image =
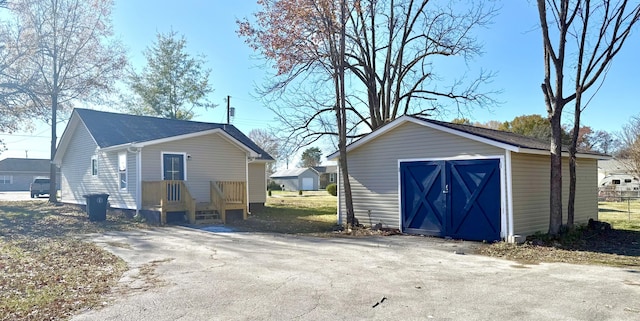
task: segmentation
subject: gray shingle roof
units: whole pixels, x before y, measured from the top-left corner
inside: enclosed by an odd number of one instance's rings
[[[522,148],[541,150],[549,150],[550,146],[550,142],[510,132],[491,129],[469,125],[451,123],[412,116],[414,118],[437,125],[485,138],[495,141]],[[579,153],[593,155],[608,156],[608,155],[592,151],[578,150]],[[568,146],[562,146],[562,151],[568,152]]]
[[[50,159],[39,159],[17,158],[7,158],[0,161],[0,171],[5,172],[50,172]]]
[[[215,129],[221,129],[247,147],[261,155],[260,160],[273,160],[273,158],[233,125],[169,119],[154,117],[132,115],[76,108],[74,110],[82,120],[100,148],[115,146],[131,143],[139,143]]]
[[[314,170],[310,168],[293,168],[291,169],[283,169],[276,172],[270,176],[271,178],[286,177],[296,177],[310,169]]]

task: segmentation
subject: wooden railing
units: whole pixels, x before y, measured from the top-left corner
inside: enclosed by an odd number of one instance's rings
[[[241,181],[217,181],[216,183],[219,189],[222,193],[227,204],[246,204],[246,183]]]
[[[210,189],[211,205],[215,207],[218,212],[221,216],[223,222],[225,222],[226,217],[225,213],[226,206],[226,202],[224,194],[219,187],[217,183],[212,181],[210,184]]]
[[[171,211],[187,211],[190,223],[195,223],[195,207],[196,203],[183,181],[179,180],[165,180],[161,181],[146,181],[142,182],[142,203],[143,207],[148,207],[159,206],[161,210],[161,220],[163,224],[166,223],[166,212]]]
[[[162,224],[166,224],[166,212],[177,211],[187,211],[190,223],[195,223],[195,214],[197,201],[193,199],[184,181],[178,180],[166,180],[162,181],[142,181],[142,202],[143,208],[159,207],[161,214],[161,220]],[[238,181],[212,181],[210,184],[210,194],[209,207],[218,211],[225,223],[226,209],[243,210],[243,215],[246,219],[247,205],[246,182]]]

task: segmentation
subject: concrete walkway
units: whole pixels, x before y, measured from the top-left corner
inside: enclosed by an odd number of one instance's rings
[[[104,308],[76,316],[73,320],[640,320],[640,270],[559,264],[521,265],[513,262],[463,253],[475,244],[418,237],[400,236],[357,239],[351,238],[313,238],[267,234],[211,232],[180,227],[170,227],[144,231],[122,232],[90,236],[93,240],[127,261],[131,269],[122,279],[119,288]]]

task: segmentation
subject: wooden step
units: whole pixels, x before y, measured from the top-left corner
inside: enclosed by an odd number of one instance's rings
[[[195,212],[195,219],[197,223],[205,223],[222,222],[222,220],[221,216],[219,212],[214,210],[201,210]]]

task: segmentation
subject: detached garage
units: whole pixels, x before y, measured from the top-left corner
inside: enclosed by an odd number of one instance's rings
[[[351,184],[355,215],[361,224],[370,225],[381,224],[386,227],[400,229],[403,233],[430,235],[460,239],[493,241],[503,239],[513,242],[532,233],[548,231],[550,164],[548,143],[512,133],[471,126],[403,116],[348,146],[349,179]],[[586,223],[590,218],[597,219],[598,212],[597,195],[597,160],[610,158],[606,155],[592,152],[578,153],[576,210],[575,224]],[[566,203],[569,182],[568,159],[565,154],[563,165],[565,212],[562,218],[566,219]],[[338,222],[347,222],[342,188],[339,195]],[[336,161],[340,154],[334,153],[328,158]]]
[[[319,186],[319,174],[314,168],[296,168],[292,169],[285,169],[278,171],[270,176],[270,179],[279,185],[284,186],[284,190],[291,191],[296,191],[300,190],[307,191],[318,190]]]

